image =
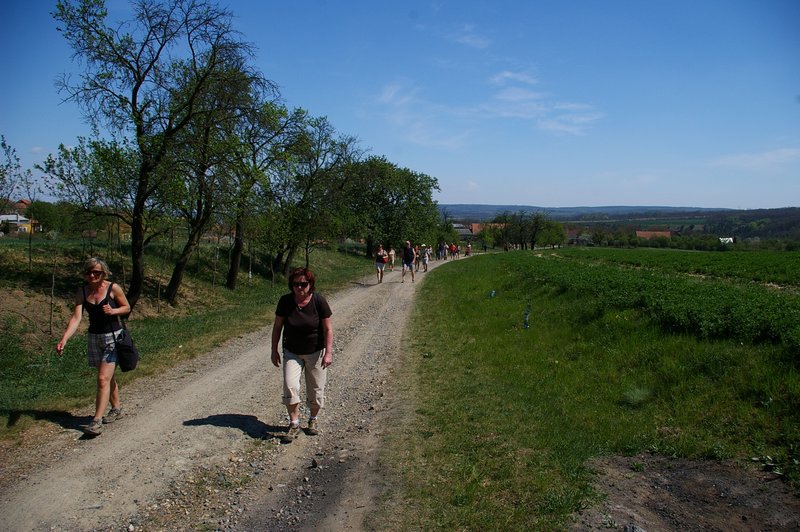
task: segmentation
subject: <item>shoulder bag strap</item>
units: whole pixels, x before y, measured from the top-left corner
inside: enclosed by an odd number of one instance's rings
[[[118,322],[120,325],[122,329],[126,329],[126,325],[124,321],[121,318],[119,314],[118,313],[117,318]],[[109,294],[110,293],[114,283],[112,282],[109,286],[106,296],[107,299]]]

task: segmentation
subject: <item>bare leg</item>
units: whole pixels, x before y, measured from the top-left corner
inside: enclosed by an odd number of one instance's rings
[[[116,402],[119,404],[118,388],[114,376],[114,372],[116,367],[116,363],[111,363],[101,362],[98,371],[96,401],[96,410],[94,420],[101,420],[108,405],[109,399],[111,395],[112,383]]]
[[[295,424],[299,423],[300,411],[300,403],[296,403],[291,405],[287,405],[287,411],[289,415],[291,423]]]

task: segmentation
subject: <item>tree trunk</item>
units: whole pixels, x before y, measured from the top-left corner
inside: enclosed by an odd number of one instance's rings
[[[165,299],[170,305],[174,305],[177,298],[177,294],[187,265],[190,259],[192,254],[196,249],[202,233],[199,228],[193,228],[185,245],[175,264],[171,278],[165,292]]]
[[[226,287],[230,290],[235,290],[240,269],[241,258],[243,250],[243,233],[244,229],[241,217],[237,216],[235,224],[234,243],[231,251],[229,267],[226,282]]]
[[[142,211],[135,207],[132,218],[131,231],[131,258],[132,266],[130,287],[126,295],[132,311],[141,295],[144,283],[144,263],[143,259],[144,243],[144,232]]]
[[[375,244],[374,239],[372,236],[368,236],[370,237],[367,237],[366,242],[365,253],[367,257],[372,257],[374,253],[374,248]]]
[[[285,257],[286,257],[283,263],[280,271],[284,276],[288,276],[290,272],[292,263],[294,259],[297,249],[297,245],[292,245],[288,250]]]

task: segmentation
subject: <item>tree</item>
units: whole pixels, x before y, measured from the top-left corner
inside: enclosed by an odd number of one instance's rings
[[[39,222],[41,227],[44,232],[64,232],[62,229],[61,219],[64,212],[54,204],[43,201],[32,201],[31,205],[28,207],[27,212],[31,219],[35,219]],[[64,219],[63,221],[68,223],[68,220]],[[64,218],[70,218],[68,216]]]
[[[80,137],[76,146],[70,148],[60,145],[57,155],[50,154],[41,165],[35,165],[43,173],[50,188],[64,203],[76,205],[93,218],[111,216],[132,227],[134,220],[135,193],[138,181],[139,151],[129,141],[92,140]],[[143,234],[147,235],[144,245],[166,230],[163,223],[165,211],[161,197],[153,194],[148,199],[140,218]],[[74,231],[80,228],[72,227]]]
[[[517,246],[521,249],[526,249],[529,245],[533,250],[540,242],[551,223],[546,213],[540,211],[528,213],[524,211],[519,211],[515,213],[506,212],[495,218],[494,222],[502,225],[499,232],[496,236],[498,243],[505,245],[511,244]]]
[[[548,224],[548,219],[546,214],[542,212],[536,212],[526,216],[522,215],[524,222],[524,231],[526,235],[526,241],[529,242],[532,250],[535,248],[541,237],[542,233],[546,228]]]
[[[34,201],[39,191],[38,185],[30,169],[23,170],[15,150],[6,143],[5,137],[0,136],[0,146],[3,152],[4,160],[0,166],[0,213],[5,213],[12,201],[11,195],[16,189],[21,187],[27,195],[28,201]],[[29,261],[28,270],[32,272],[32,243],[34,224],[30,213],[26,213],[30,221],[28,235],[28,255]]]
[[[140,0],[134,4],[132,20],[113,27],[105,22],[108,14],[103,0],[60,0],[53,17],[62,24],[59,29],[85,67],[79,79],[75,81],[65,75],[57,84],[69,100],[79,104],[92,125],[98,129],[102,126],[131,140],[138,153],[135,182],[132,190],[131,227],[132,277],[127,296],[133,307],[138,300],[144,287],[144,249],[147,239],[145,221],[149,203],[170,175],[165,169],[181,133],[209,109],[199,102],[213,84],[220,84],[230,70],[230,57],[248,57],[250,49],[231,28],[231,13],[205,0]]]
[[[539,240],[540,245],[553,247],[560,246],[566,242],[567,238],[567,234],[563,225],[553,220],[547,219],[540,233]]]
[[[26,199],[30,202],[37,201],[37,198],[40,191],[40,188],[38,183],[30,169],[27,169],[20,174],[20,183],[26,194]],[[33,237],[33,233],[35,229],[35,221],[32,217],[32,213],[26,212],[29,221],[28,242],[28,271],[33,272],[32,264],[33,246],[32,247]]]
[[[4,136],[0,135],[0,149],[2,149],[3,160],[0,164],[0,214],[6,213],[11,203],[14,201],[12,197],[22,177],[21,165],[15,149],[8,144]]]
[[[286,160],[289,146],[297,130],[305,120],[306,114],[301,108],[290,113],[285,107],[273,101],[267,101],[259,90],[254,96],[254,102],[260,103],[241,116],[234,126],[235,137],[239,140],[232,152],[234,171],[226,191],[227,217],[233,222],[233,241],[226,280],[226,288],[235,290],[244,244],[246,226],[251,225],[255,229],[260,225],[248,224],[248,220],[254,220],[260,213],[261,217],[260,233],[263,243],[270,242],[268,247],[272,248],[275,239],[267,236],[276,236],[278,223],[265,223],[275,209],[270,209],[274,202],[269,176],[274,172],[278,162]]]
[[[499,227],[493,224],[484,224],[481,230],[477,236],[479,240],[484,246],[494,248],[498,241]]]
[[[387,247],[394,244],[392,233],[397,214],[394,210],[393,191],[397,168],[385,158],[372,156],[364,160],[354,161],[349,165],[347,172],[350,177],[346,192],[346,200],[348,205],[346,225],[348,236],[366,240],[366,256],[372,256],[375,243],[384,243]]]
[[[175,263],[171,277],[165,292],[165,299],[171,304],[175,303],[187,264],[192,254],[197,248],[203,234],[218,213],[217,206],[222,200],[224,190],[231,188],[229,184],[238,168],[232,155],[238,144],[233,126],[253,105],[250,97],[252,84],[260,84],[260,76],[246,71],[242,58],[231,56],[228,70],[221,73],[198,99],[196,105],[203,110],[176,138],[170,173],[173,177],[168,183],[169,204],[174,207],[188,227],[187,240]]]
[[[432,196],[434,190],[438,190],[438,182],[432,177],[404,168],[400,168],[383,157],[372,157],[351,164],[347,171],[351,177],[347,186],[347,209],[350,213],[352,235],[365,238],[367,245],[366,254],[371,256],[374,244],[381,243],[387,246],[399,246],[404,239],[411,239],[414,243],[434,242],[442,229],[439,224],[440,215]]]
[[[336,235],[341,222],[340,212],[345,203],[343,192],[348,175],[345,171],[350,162],[358,157],[355,138],[338,134],[326,117],[307,118],[290,141],[286,158],[275,166],[271,186],[276,205],[288,229],[284,248],[277,256],[279,271],[287,275],[296,252],[303,246],[305,253],[305,264],[309,265],[309,255],[316,242]]]

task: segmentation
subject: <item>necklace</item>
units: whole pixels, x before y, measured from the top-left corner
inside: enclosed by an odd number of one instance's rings
[[[303,310],[308,304],[311,300],[312,295],[310,295],[301,302],[296,302],[296,307],[298,311],[303,311]]]

